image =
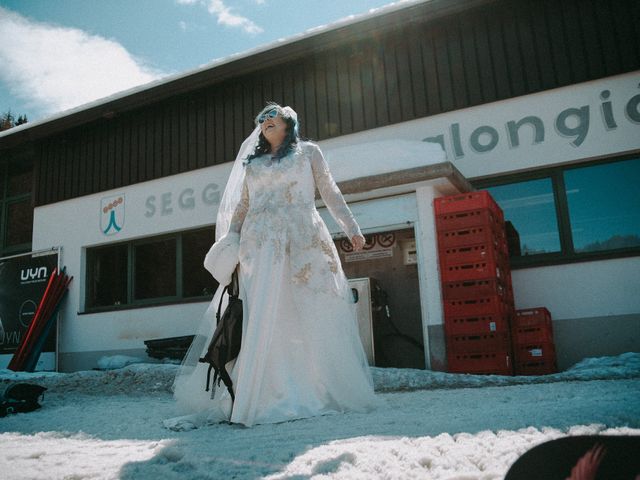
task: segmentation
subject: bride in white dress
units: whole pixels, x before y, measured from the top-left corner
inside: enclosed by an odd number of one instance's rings
[[[185,416],[164,421],[166,428],[185,429],[222,421],[247,425],[280,422],[319,415],[350,411],[365,412],[378,405],[369,368],[359,336],[353,297],[329,231],[315,207],[316,187],[326,205],[357,251],[361,249],[365,241],[331,174],[318,145],[299,139],[297,115],[290,107],[269,104],[256,118],[256,130],[242,145],[222,200],[216,226],[216,241],[239,242],[239,294],[243,304],[243,329],[241,350],[237,359],[226,366],[233,381],[234,402],[224,385],[205,391],[207,365],[196,362],[205,351],[215,328],[215,312],[223,285],[218,289],[197,335],[174,382],[174,395]]]

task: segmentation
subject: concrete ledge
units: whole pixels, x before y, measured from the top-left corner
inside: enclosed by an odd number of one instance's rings
[[[456,167],[450,161],[381,174],[362,177],[337,183],[343,194],[353,194],[402,185],[413,184],[436,179],[446,179],[459,191],[463,192],[475,190],[472,186]]]

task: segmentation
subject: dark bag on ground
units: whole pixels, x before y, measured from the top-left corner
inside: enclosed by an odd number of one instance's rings
[[[226,370],[225,365],[238,356],[241,347],[242,325],[242,302],[239,297],[237,272],[233,272],[231,284],[226,286],[222,294],[216,315],[217,325],[206,354],[198,361],[202,363],[209,363],[209,368],[207,374],[206,391],[209,391],[211,370],[215,371],[213,382],[217,380],[219,386],[221,381],[225,384],[233,400],[235,400],[232,381],[229,374]],[[226,291],[229,295],[229,303],[221,317],[220,313],[221,305]]]
[[[591,435],[563,437],[545,442],[534,447],[526,452],[512,464],[506,475],[504,480],[528,480],[582,478],[581,471],[590,471],[583,478],[593,478],[597,480],[632,480],[637,478],[640,473],[640,435]],[[597,456],[594,451],[595,448],[602,449]]]
[[[22,383],[19,382],[10,384],[6,387],[0,399],[0,417],[4,417],[8,414],[13,413],[20,413],[29,412],[41,408],[41,405],[37,402],[41,396],[44,397],[44,392],[47,388],[36,384]]]

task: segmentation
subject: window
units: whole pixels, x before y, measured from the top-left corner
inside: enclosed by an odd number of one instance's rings
[[[182,281],[183,297],[189,297],[208,296],[213,295],[218,286],[218,282],[213,279],[210,273],[204,268],[203,263],[204,258],[214,241],[214,235],[212,229],[205,229],[187,232],[182,235],[182,270],[185,274],[182,277]]]
[[[640,158],[636,157],[587,165],[556,168],[531,174],[519,175],[496,180],[476,182],[476,187],[488,190],[504,211],[506,222],[510,222],[514,229],[507,228],[507,234],[510,239],[510,254],[513,267],[568,262],[640,254],[640,181]]]
[[[10,165],[7,186],[7,195],[13,197],[25,194],[30,194],[32,186],[32,182],[33,178],[32,173],[32,169],[30,165],[20,164],[16,162]]]
[[[127,279],[128,247],[125,243],[112,246],[100,247],[88,251],[88,279],[87,283],[88,305],[95,307],[118,306],[127,304]]]
[[[505,217],[512,224],[516,241],[510,251],[512,256],[526,256],[560,251],[560,239],[553,190],[550,178],[533,180],[487,188],[493,197],[503,210]]]
[[[613,250],[640,246],[640,158],[625,161],[568,170],[564,173],[564,177],[568,203],[573,245],[576,252],[589,252]]]
[[[134,300],[140,300],[154,298],[173,297],[177,296],[176,287],[176,238],[160,240],[134,245],[134,292]]]
[[[105,246],[87,249],[87,286],[86,309],[90,311],[132,307],[190,300],[202,300],[211,297],[218,284],[203,267],[203,259],[214,240],[213,227]]]
[[[30,251],[31,247],[33,224],[33,209],[31,195],[33,176],[31,163],[26,158],[5,163],[0,165],[0,256]]]
[[[22,201],[7,202],[5,205],[6,219],[6,224],[5,247],[18,247],[22,245],[30,244],[32,239],[33,221],[33,210],[30,199],[20,200]]]

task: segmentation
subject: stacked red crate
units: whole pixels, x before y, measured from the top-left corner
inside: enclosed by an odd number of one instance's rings
[[[449,371],[460,373],[481,373],[509,375],[513,374],[510,320],[514,311],[507,243],[503,212],[486,190],[438,198],[434,202],[436,221],[445,321],[445,331]]]
[[[548,374],[557,372],[557,364],[555,348],[553,337],[552,319],[549,311],[543,307],[516,310],[512,328],[512,338],[515,361],[514,365],[516,375],[537,375]]]

